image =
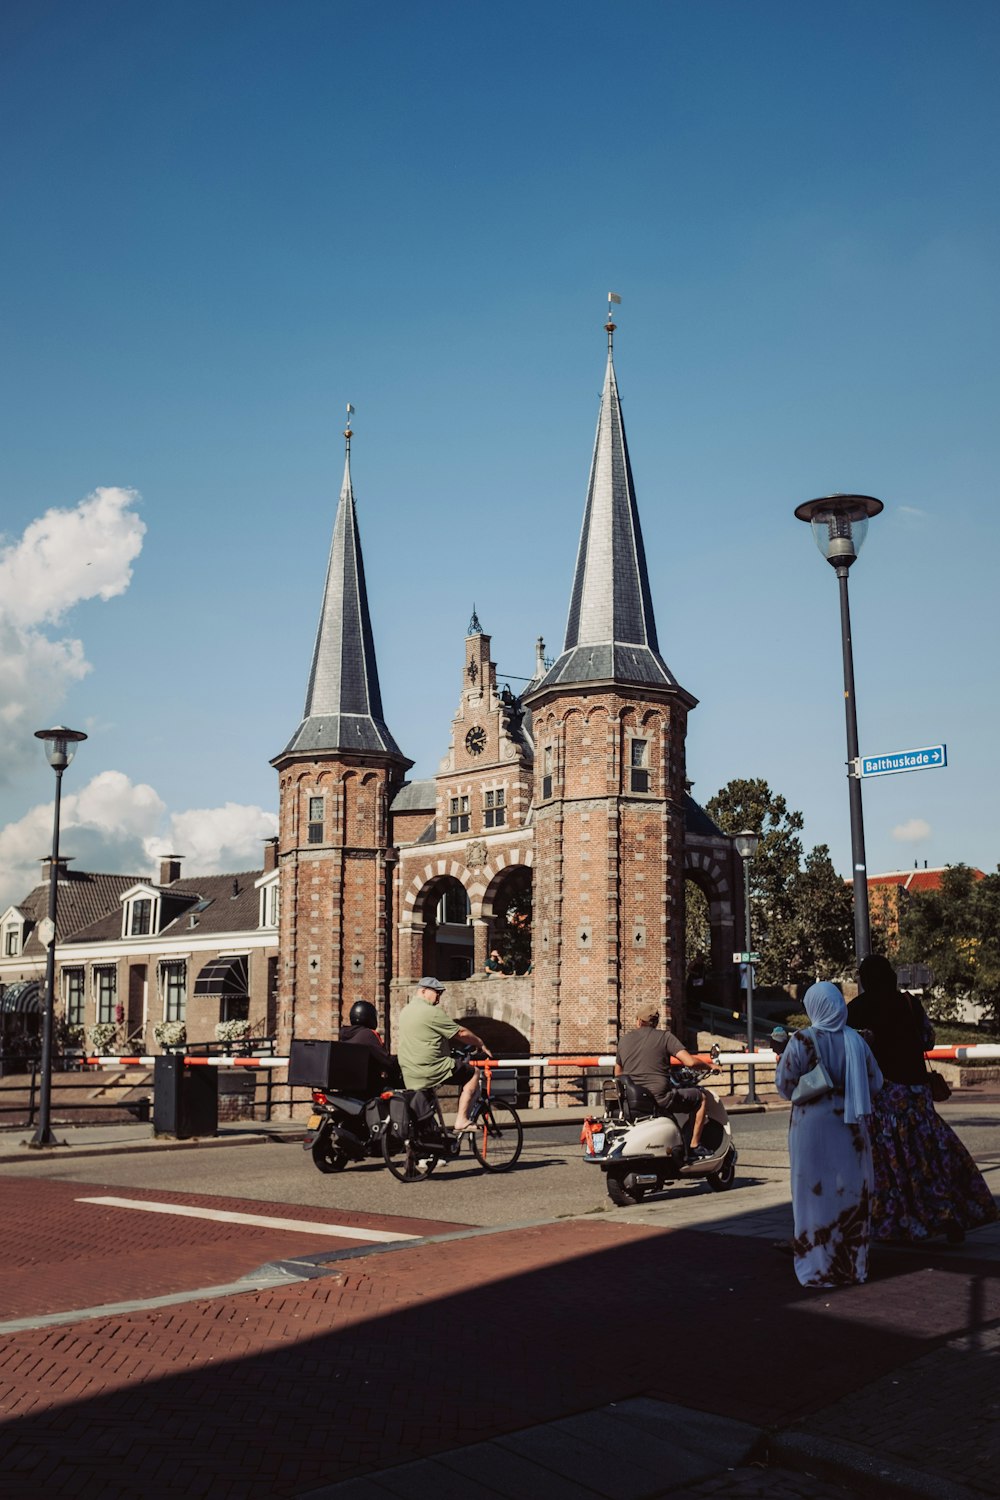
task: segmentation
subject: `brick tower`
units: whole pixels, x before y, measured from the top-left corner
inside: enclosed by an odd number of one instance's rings
[[[285,749],[272,762],[279,774],[280,956],[278,1003],[279,1046],[284,1047],[293,1033],[302,1036],[333,1036],[356,999],[374,1002],[383,1020],[392,966],[391,890],[395,856],[389,845],[388,806],[412,763],[403,756],[384,721],[350,469],[351,427],[347,425],[344,478],[339,501],[303,719]]]
[[[683,1006],[685,747],[687,714],[697,701],[677,683],[659,653],[635,492],[613,362],[614,324],[609,321],[607,366],[563,652],[527,696],[535,751],[534,784],[535,866],[533,928],[535,1046],[563,1052],[613,1046],[620,1026],[630,1024],[637,1002],[666,1005],[679,1025]]]

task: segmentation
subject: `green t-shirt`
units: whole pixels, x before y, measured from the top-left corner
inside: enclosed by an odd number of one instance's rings
[[[397,1055],[407,1089],[435,1088],[449,1079],[454,1071],[455,1064],[450,1052],[449,1043],[459,1030],[459,1025],[438,1007],[430,1004],[418,996],[414,996],[403,1009],[399,1017]]]

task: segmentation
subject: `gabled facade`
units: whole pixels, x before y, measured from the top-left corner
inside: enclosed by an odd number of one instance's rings
[[[77,1034],[98,1025],[114,1029],[113,1050],[142,1053],[155,1050],[154,1027],[161,1022],[183,1021],[189,1041],[213,1041],[218,1021],[248,1019],[255,1035],[272,1035],[276,1024],[277,939],[276,852],[270,844],[264,870],[181,880],[181,860],[173,855],[161,861],[159,881],[73,871],[60,861],[56,966],[57,1017]],[[0,957],[0,1015],[8,1031],[33,1032],[44,998],[45,950],[35,929],[49,907],[47,878],[17,907],[27,934],[19,954]]]

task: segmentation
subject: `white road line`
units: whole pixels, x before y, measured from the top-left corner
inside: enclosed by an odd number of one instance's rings
[[[80,1198],[77,1202],[179,1216],[290,1231],[328,1237],[352,1239],[369,1242],[394,1242],[419,1239],[418,1235],[306,1221],[156,1202],[107,1196]]]

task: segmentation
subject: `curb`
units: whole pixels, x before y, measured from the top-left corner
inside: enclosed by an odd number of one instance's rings
[[[974,1489],[930,1472],[911,1468],[904,1464],[888,1460],[870,1449],[842,1440],[834,1440],[795,1430],[772,1435],[768,1442],[768,1460],[773,1467],[782,1466],[837,1482],[847,1483],[856,1493],[890,1500],[978,1500],[996,1491]]]

